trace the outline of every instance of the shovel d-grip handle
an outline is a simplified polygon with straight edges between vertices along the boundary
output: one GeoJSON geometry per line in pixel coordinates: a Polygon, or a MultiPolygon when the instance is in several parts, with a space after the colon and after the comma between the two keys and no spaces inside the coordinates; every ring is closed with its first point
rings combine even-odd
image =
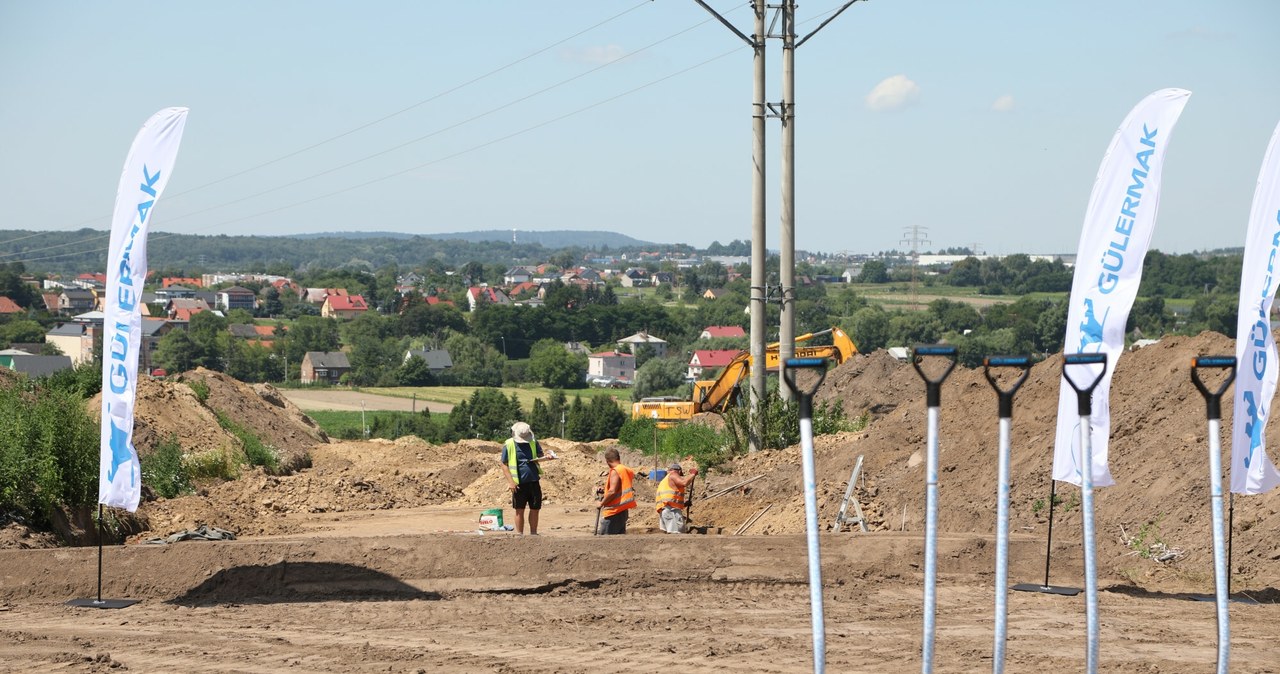
{"type": "Polygon", "coordinates": [[[1207,410],[1207,419],[1213,420],[1221,418],[1221,397],[1234,380],[1236,375],[1237,362],[1235,356],[1198,356],[1192,359],[1191,374],[1192,381],[1205,398],[1207,410]],[[1229,374],[1216,391],[1209,391],[1197,374],[1199,368],[1229,369],[1229,374]]]}
{"type": "Polygon", "coordinates": [[[957,362],[958,350],[955,346],[945,345],[917,345],[913,350],[912,364],[920,377],[926,383],[927,399],[927,407],[940,407],[940,393],[941,385],[953,370],[957,362]],[[948,365],[936,379],[932,379],[921,369],[920,364],[924,358],[932,356],[941,357],[949,359],[948,365]]]}
{"type": "Polygon", "coordinates": [[[785,361],[784,374],[784,380],[789,389],[796,395],[800,403],[800,417],[807,418],[812,418],[812,398],[825,378],[827,370],[827,358],[790,358],[785,361]],[[811,387],[802,389],[796,379],[796,373],[800,370],[818,370],[819,375],[811,387]]]}
{"type": "Polygon", "coordinates": [[[1028,377],[1032,362],[1030,357],[1008,356],[989,356],[984,359],[984,375],[991,386],[997,393],[999,401],[998,408],[1000,418],[1012,418],[1012,397],[1028,377]],[[991,368],[1014,367],[1021,369],[1021,374],[1013,384],[1007,389],[1002,389],[991,373],[991,368]]]}
{"type": "Polygon", "coordinates": [[[1105,353],[1078,353],[1064,355],[1063,377],[1077,393],[1078,407],[1078,413],[1082,416],[1091,416],[1091,397],[1094,390],[1105,376],[1107,365],[1107,357],[1105,353]],[[1088,387],[1082,389],[1068,373],[1069,366],[1076,365],[1092,365],[1101,364],[1102,368],[1088,387]]]}

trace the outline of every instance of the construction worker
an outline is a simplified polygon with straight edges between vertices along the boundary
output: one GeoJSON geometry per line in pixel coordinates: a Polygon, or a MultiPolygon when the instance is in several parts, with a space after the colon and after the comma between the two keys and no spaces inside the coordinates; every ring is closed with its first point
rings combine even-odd
{"type": "Polygon", "coordinates": [[[508,469],[507,475],[512,496],[512,505],[516,518],[516,533],[522,535],[524,531],[525,517],[525,508],[529,509],[529,527],[531,535],[538,535],[539,514],[543,498],[540,482],[540,476],[542,471],[540,461],[556,459],[555,455],[544,456],[533,434],[531,427],[526,422],[516,422],[512,427],[512,438],[505,441],[500,460],[508,469]]]}
{"type": "Polygon", "coordinates": [[[685,493],[686,488],[698,473],[697,468],[691,468],[687,478],[680,463],[676,462],[670,465],[664,478],[659,484],[655,493],[656,508],[659,516],[660,528],[667,533],[685,533],[687,525],[686,510],[688,503],[685,493]]]}
{"type": "Polygon", "coordinates": [[[629,510],[637,506],[633,489],[634,471],[620,462],[620,455],[616,449],[610,448],[604,454],[609,469],[603,494],[598,505],[602,519],[597,532],[601,535],[625,534],[629,510]]]}

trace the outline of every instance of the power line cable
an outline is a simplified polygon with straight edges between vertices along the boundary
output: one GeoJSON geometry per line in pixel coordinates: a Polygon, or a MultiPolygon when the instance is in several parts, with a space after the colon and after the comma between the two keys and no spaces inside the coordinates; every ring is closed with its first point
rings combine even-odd
{"type": "MultiPolygon", "coordinates": [[[[406,107],[341,133],[267,161],[220,178],[169,196],[166,201],[171,202],[184,196],[291,158],[374,126],[477,83],[491,77],[622,17],[653,1],[644,0],[634,6],[527,55],[406,107]]],[[[72,229],[103,220],[103,216],[98,216],[73,224],[67,229],[72,229]]],[[[44,233],[39,232],[6,241],[0,245],[6,245],[38,236],[44,233]]]]}
{"type": "MultiPolygon", "coordinates": [[[[607,104],[702,67],[746,48],[737,47],[652,81],[615,95],[514,132],[448,155],[358,184],[250,215],[223,221],[194,229],[206,229],[223,226],[269,215],[362,188],[471,153],[525,134],[607,104]]],[[[107,247],[16,261],[26,263],[36,262],[70,256],[107,252],[107,247]]],[[[149,238],[152,242],[188,233],[184,232],[160,233],[149,238]]]]}
{"type": "MultiPolygon", "coordinates": [[[[227,202],[202,209],[168,218],[168,223],[217,210],[253,199],[315,179],[341,170],[450,131],[520,103],[531,99],[618,63],[678,37],[712,21],[714,19],[706,19],[691,26],[653,42],[622,57],[605,63],[534,92],[510,101],[499,106],[433,132],[401,143],[375,153],[305,177],[227,202]]],[[[108,233],[85,240],[70,242],[12,253],[0,253],[0,260],[20,254],[28,254],[91,243],[109,238],[110,234],[108,233]]],[[[33,258],[31,261],[49,259],[60,256],[33,258]]],[[[744,4],[736,7],[732,12],[747,6],[744,4]]],[[[192,189],[179,194],[188,194],[196,190],[192,189]]],[[[249,169],[234,175],[240,175],[254,169],[249,169]]],[[[209,229],[208,226],[189,230],[209,229]]],[[[461,85],[449,91],[454,91],[466,85],[461,85]]],[[[274,163],[274,160],[258,167],[274,163]]],[[[205,187],[215,183],[208,183],[200,187],[205,187]]],[[[561,39],[555,46],[566,41],[561,39]]],[[[537,52],[542,53],[551,46],[537,52]]],[[[317,147],[324,142],[310,146],[317,147]]],[[[488,75],[472,80],[477,81],[488,75]]],[[[343,137],[339,135],[330,140],[343,137]]],[[[382,118],[388,119],[395,114],[382,118]]],[[[296,152],[285,157],[299,154],[296,152]]],[[[66,255],[79,254],[73,252],[66,255]]],[[[587,31],[580,31],[579,35],[587,31]]],[[[216,183],[226,179],[219,179],[216,183]]],[[[370,123],[363,128],[374,124],[370,123]]],[[[501,69],[493,71],[498,73],[501,69]]]]}

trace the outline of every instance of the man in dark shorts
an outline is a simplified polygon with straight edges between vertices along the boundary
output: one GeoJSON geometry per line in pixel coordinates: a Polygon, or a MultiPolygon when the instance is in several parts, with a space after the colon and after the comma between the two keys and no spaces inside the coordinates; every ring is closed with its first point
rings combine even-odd
{"type": "Polygon", "coordinates": [[[529,527],[531,535],[538,535],[539,512],[541,508],[543,497],[540,483],[541,461],[556,459],[554,453],[548,456],[544,455],[535,438],[529,425],[524,422],[517,422],[512,427],[512,438],[505,442],[500,459],[507,468],[507,475],[512,496],[512,505],[516,518],[516,533],[524,534],[525,508],[529,509],[529,527]]]}

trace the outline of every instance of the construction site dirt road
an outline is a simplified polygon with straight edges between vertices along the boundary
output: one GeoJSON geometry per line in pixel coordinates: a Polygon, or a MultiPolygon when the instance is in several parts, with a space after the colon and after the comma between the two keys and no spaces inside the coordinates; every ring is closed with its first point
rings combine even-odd
{"type": "MultiPolygon", "coordinates": [[[[65,600],[95,595],[96,549],[39,547],[45,540],[10,523],[0,536],[0,671],[477,672],[595,672],[607,668],[791,673],[811,670],[812,654],[799,448],[761,451],[699,478],[692,520],[707,533],[672,537],[658,533],[651,482],[640,479],[628,536],[592,537],[594,491],[601,481],[603,443],[582,444],[545,439],[561,458],[545,465],[541,536],[477,531],[481,511],[509,505],[497,443],[470,441],[440,447],[409,437],[395,442],[312,443],[301,468],[285,476],[252,472],[181,498],[145,502],[139,512],[149,530],[105,551],[104,596],[143,600],[126,610],[95,610],[66,607],[65,600]],[[237,532],[238,541],[142,542],[202,523],[237,532]]],[[[1099,672],[1212,672],[1217,649],[1214,604],[1193,599],[1213,592],[1204,402],[1188,381],[1191,355],[1231,353],[1226,337],[1208,334],[1167,339],[1122,358],[1112,388],[1111,468],[1118,484],[1095,492],[1101,630],[1099,672]]],[[[818,397],[871,420],[865,429],[815,439],[819,517],[826,528],[835,520],[856,457],[863,456],[863,478],[855,489],[870,531],[821,534],[829,672],[907,672],[920,668],[925,424],[924,389],[912,368],[879,352],[852,359],[831,372],[818,397]]],[[[936,672],[990,671],[993,639],[996,399],[980,372],[958,368],[942,390],[936,672]]],[[[1232,672],[1280,672],[1280,495],[1235,498],[1231,578],[1239,602],[1230,604],[1232,672]]],[[[1014,404],[1012,449],[1010,581],[1038,583],[1044,579],[1049,480],[1061,356],[1036,365],[1014,404]]],[[[1078,671],[1085,667],[1084,597],[1011,592],[1008,609],[1007,672],[1078,671]]],[[[277,429],[277,443],[302,443],[314,431],[274,394],[220,382],[205,402],[277,429]]],[[[1050,582],[1079,587],[1083,584],[1079,489],[1059,482],[1050,582]]],[[[196,399],[179,391],[140,391],[140,411],[155,438],[178,433],[184,442],[223,442],[163,425],[196,399]],[[144,410],[150,398],[169,406],[163,415],[144,410]]],[[[653,459],[624,454],[625,460],[647,471],[653,459]]],[[[1268,448],[1280,447],[1280,427],[1268,428],[1268,448]]]]}

